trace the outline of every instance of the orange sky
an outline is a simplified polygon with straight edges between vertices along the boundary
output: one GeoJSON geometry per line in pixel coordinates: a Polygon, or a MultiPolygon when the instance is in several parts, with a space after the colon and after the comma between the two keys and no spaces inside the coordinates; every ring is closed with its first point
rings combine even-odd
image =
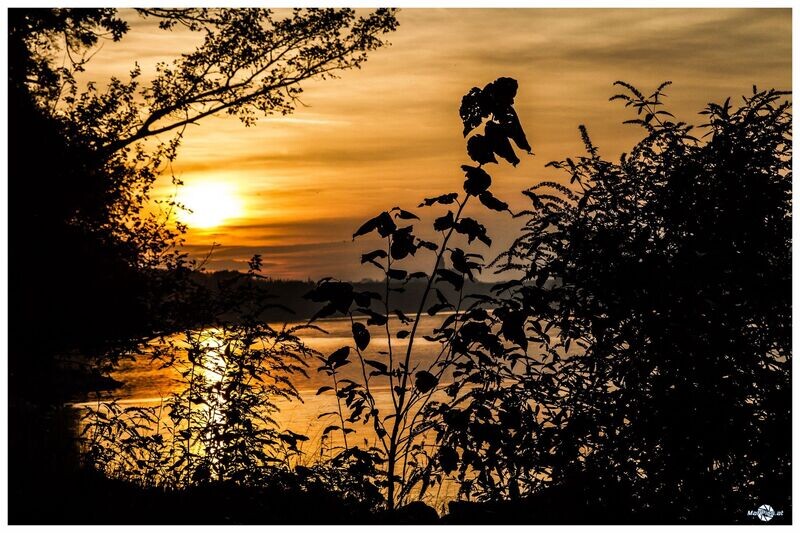
{"type": "MultiPolygon", "coordinates": [[[[616,102],[608,102],[614,80],[626,80],[648,92],[665,79],[675,83],[667,92],[669,109],[682,121],[701,123],[697,114],[706,102],[748,93],[753,85],[791,90],[791,11],[787,9],[739,10],[629,9],[625,10],[533,9],[404,9],[399,14],[400,28],[389,37],[392,46],[374,52],[361,70],[346,71],[339,80],[307,83],[302,101],[307,105],[288,117],[268,117],[249,129],[231,117],[212,118],[188,129],[173,170],[188,186],[221,183],[235,198],[242,216],[225,220],[222,225],[188,232],[188,251],[205,256],[212,241],[222,244],[209,261],[209,268],[242,268],[251,254],[262,253],[267,276],[290,278],[334,276],[346,279],[374,278],[376,271],[359,267],[359,254],[376,243],[365,240],[352,243],[350,237],[363,220],[393,206],[416,207],[422,197],[460,190],[463,177],[458,166],[468,162],[458,111],[461,96],[473,86],[483,86],[501,75],[514,77],[521,83],[516,106],[536,156],[523,158],[516,170],[505,163],[488,169],[494,177],[493,193],[518,210],[527,205],[520,191],[553,172],[543,168],[548,161],[582,153],[577,124],[585,124],[604,157],[615,159],[638,139],[638,129],[620,123],[631,116],[616,102]]],[[[155,63],[191,49],[194,36],[165,32],[129,13],[133,27],[120,43],[106,43],[89,65],[83,79],[102,82],[111,75],[124,76],[138,60],[146,78],[155,63]]],[[[495,243],[491,251],[477,249],[488,257],[500,252],[513,238],[521,221],[480,208],[473,213],[488,226],[495,243]]],[[[419,267],[429,269],[433,258],[425,256],[419,267]]]]}

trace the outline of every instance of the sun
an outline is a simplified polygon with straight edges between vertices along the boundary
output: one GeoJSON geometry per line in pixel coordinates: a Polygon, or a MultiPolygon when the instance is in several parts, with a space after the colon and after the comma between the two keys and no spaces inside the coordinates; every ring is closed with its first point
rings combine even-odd
{"type": "Polygon", "coordinates": [[[184,185],[178,193],[178,202],[188,210],[180,213],[179,218],[191,228],[206,229],[217,227],[229,220],[241,216],[243,212],[243,204],[234,186],[226,182],[202,182],[184,185]]]}

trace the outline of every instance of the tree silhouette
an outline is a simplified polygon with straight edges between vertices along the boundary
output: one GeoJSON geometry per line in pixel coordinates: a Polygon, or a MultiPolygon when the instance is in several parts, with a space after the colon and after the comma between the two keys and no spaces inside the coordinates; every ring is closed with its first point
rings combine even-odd
{"type": "Polygon", "coordinates": [[[263,9],[140,9],[140,15],[158,19],[163,32],[180,25],[204,35],[200,46],[169,64],[159,64],[154,80],[141,86],[137,65],[126,82],[115,76],[102,92],[92,82],[82,91],[74,75],[84,70],[100,39],[122,40],[129,27],[113,9],[11,9],[9,30],[11,135],[10,192],[13,198],[28,200],[12,203],[11,274],[15,330],[20,333],[12,341],[12,359],[36,359],[19,355],[23,347],[15,343],[34,336],[43,309],[56,321],[45,345],[34,349],[42,355],[76,348],[100,353],[122,349],[145,338],[203,318],[184,314],[187,260],[179,248],[184,227],[169,216],[178,206],[169,201],[153,212],[148,211],[153,183],[176,156],[183,127],[223,111],[237,116],[249,125],[257,119],[255,114],[290,113],[296,104],[304,81],[314,78],[326,79],[365,62],[368,53],[385,44],[380,37],[397,28],[393,9],[380,9],[359,18],[351,9],[293,10],[284,17],[263,9]]]}
{"type": "MultiPolygon", "coordinates": [[[[115,78],[105,95],[91,89],[76,98],[73,91],[66,101],[71,123],[103,134],[96,144],[104,150],[113,152],[148,137],[178,131],[206,117],[223,112],[236,116],[248,125],[254,124],[259,115],[290,114],[299,101],[303,82],[312,79],[328,79],[345,69],[358,68],[367,58],[367,54],[385,44],[381,37],[398,26],[392,9],[378,9],[367,16],[357,17],[353,9],[293,9],[290,15],[279,16],[269,9],[202,9],[139,9],[141,15],[158,19],[162,29],[168,31],[177,26],[203,34],[203,42],[193,51],[169,63],[157,64],[155,78],[145,86],[139,88],[139,68],[133,70],[128,83],[115,78]]],[[[75,87],[70,79],[61,82],[75,87]]]]}
{"type": "Polygon", "coordinates": [[[205,9],[140,10],[141,16],[157,18],[164,32],[179,24],[203,36],[200,46],[169,64],[159,65],[153,81],[142,85],[138,66],[133,66],[129,77],[114,77],[102,91],[93,83],[81,88],[75,74],[84,70],[102,39],[123,40],[129,28],[115,9],[9,9],[9,170],[10,219],[9,254],[10,316],[9,363],[11,428],[10,453],[16,459],[9,475],[13,485],[12,508],[35,517],[43,480],[48,479],[55,500],[73,480],[75,461],[66,433],[57,433],[52,411],[74,393],[109,385],[102,375],[88,379],[85,370],[67,371],[61,361],[66,358],[99,363],[103,371],[119,357],[139,353],[143,344],[154,337],[215,321],[220,302],[209,302],[209,293],[191,280],[196,267],[180,249],[184,227],[171,216],[180,207],[173,202],[155,203],[151,198],[151,188],[177,154],[183,128],[213,114],[230,112],[251,125],[258,114],[289,113],[297,103],[303,81],[328,78],[364,62],[368,53],[385,44],[380,38],[397,27],[393,9],[380,9],[359,17],[350,9],[294,10],[284,17],[265,10],[205,9]]]}

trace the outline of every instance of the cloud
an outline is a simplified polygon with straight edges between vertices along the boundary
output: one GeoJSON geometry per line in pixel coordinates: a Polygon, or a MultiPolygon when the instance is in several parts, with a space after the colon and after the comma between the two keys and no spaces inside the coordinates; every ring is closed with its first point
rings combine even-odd
{"type": "MultiPolygon", "coordinates": [[[[516,108],[537,156],[524,158],[519,167],[493,166],[494,192],[518,210],[528,205],[519,191],[544,178],[564,179],[544,163],[584,152],[576,126],[585,123],[604,157],[615,158],[641,135],[635,127],[621,125],[630,112],[609,99],[616,79],[628,81],[647,91],[666,79],[674,82],[666,98],[670,110],[682,120],[698,123],[697,113],[709,102],[748,93],[752,84],[791,90],[791,9],[403,9],[398,31],[388,37],[393,45],[373,52],[362,69],[343,72],[341,78],[305,84],[302,105],[289,117],[265,117],[255,128],[246,128],[233,117],[213,118],[187,130],[174,170],[185,181],[214,179],[235,181],[248,206],[246,218],[211,232],[191,232],[189,244],[207,246],[216,239],[232,247],[219,250],[212,264],[229,268],[262,249],[275,272],[298,277],[332,275],[357,279],[364,276],[357,255],[366,243],[351,243],[349,237],[362,220],[395,205],[414,207],[424,197],[460,189],[463,178],[458,166],[467,161],[458,110],[462,94],[499,76],[513,76],[520,82],[516,108]]],[[[138,19],[122,42],[106,45],[89,66],[87,76],[100,77],[129,72],[135,58],[142,58],[146,79],[155,62],[190,49],[196,34],[157,31],[152,21],[138,19]]],[[[493,254],[512,239],[519,223],[506,215],[480,214],[497,241],[493,254]]]]}

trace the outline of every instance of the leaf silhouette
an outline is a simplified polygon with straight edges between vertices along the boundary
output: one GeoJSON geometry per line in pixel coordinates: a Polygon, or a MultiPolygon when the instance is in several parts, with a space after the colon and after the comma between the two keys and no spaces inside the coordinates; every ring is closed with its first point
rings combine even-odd
{"type": "Polygon", "coordinates": [[[467,153],[471,159],[481,165],[489,163],[498,163],[494,155],[494,141],[490,137],[479,134],[476,134],[469,139],[467,143],[467,153]]]}
{"type": "Polygon", "coordinates": [[[469,261],[467,256],[463,250],[459,248],[457,248],[451,251],[451,261],[455,270],[467,275],[470,279],[474,281],[472,272],[475,268],[480,272],[480,266],[472,261],[469,261]]]}
{"type": "Polygon", "coordinates": [[[471,130],[479,126],[484,118],[489,116],[490,110],[482,90],[477,87],[473,87],[462,99],[461,105],[459,111],[464,127],[463,134],[465,138],[471,130]]]}
{"type": "Polygon", "coordinates": [[[371,367],[377,370],[371,374],[375,375],[388,375],[388,369],[387,365],[381,362],[368,359],[364,359],[364,363],[371,367]]]}
{"type": "Polygon", "coordinates": [[[487,236],[485,227],[472,218],[466,217],[458,221],[455,227],[456,231],[467,236],[470,243],[476,238],[488,246],[491,246],[491,239],[487,236]]]}
{"type": "Polygon", "coordinates": [[[449,474],[457,468],[459,460],[458,454],[455,450],[448,446],[442,446],[437,453],[436,458],[443,471],[447,474],[449,474]]]}
{"type": "Polygon", "coordinates": [[[399,208],[400,207],[396,207],[392,210],[396,212],[395,217],[400,219],[409,220],[414,219],[419,220],[419,217],[413,213],[399,208]]]}
{"type": "Polygon", "coordinates": [[[353,301],[360,307],[369,307],[372,300],[382,301],[381,295],[375,292],[369,291],[359,291],[353,293],[353,301]]]}
{"type": "Polygon", "coordinates": [[[483,91],[484,96],[490,103],[492,113],[496,116],[501,115],[505,115],[513,105],[518,88],[518,83],[515,79],[507,77],[501,77],[486,86],[483,91]]]}
{"type": "Polygon", "coordinates": [[[350,353],[350,346],[346,346],[338,349],[328,356],[326,361],[328,365],[332,368],[336,368],[344,365],[348,358],[350,353]]]}
{"type": "Polygon", "coordinates": [[[532,149],[521,126],[518,116],[514,109],[510,108],[508,112],[503,116],[497,117],[504,129],[506,136],[512,140],[520,149],[525,150],[528,154],[532,153],[532,149]]]}
{"type": "Polygon", "coordinates": [[[396,269],[389,269],[387,273],[390,278],[394,279],[401,280],[405,279],[407,272],[406,270],[396,269]]]}
{"type": "Polygon", "coordinates": [[[444,231],[452,227],[454,223],[454,216],[452,211],[448,211],[446,215],[436,218],[433,226],[435,230],[440,231],[444,231]]]}
{"type": "Polygon", "coordinates": [[[485,128],[487,144],[490,148],[489,149],[510,163],[515,167],[520,161],[509,141],[505,129],[496,122],[493,121],[486,124],[486,130],[485,128]]]}
{"type": "Polygon", "coordinates": [[[354,322],[352,326],[352,332],[355,343],[358,349],[362,351],[366,349],[369,344],[370,340],[370,335],[369,331],[366,326],[359,322],[354,322]]]}
{"type": "Polygon", "coordinates": [[[430,391],[435,388],[438,383],[438,379],[434,375],[427,371],[418,371],[415,375],[415,386],[420,392],[425,393],[430,391]]]}
{"type": "Polygon", "coordinates": [[[489,190],[483,192],[479,195],[479,199],[482,204],[488,208],[493,210],[502,212],[508,210],[508,204],[496,198],[489,190]]]}
{"type": "Polygon", "coordinates": [[[435,204],[442,204],[446,205],[451,204],[457,199],[458,195],[457,193],[448,193],[440,196],[429,198],[425,198],[422,203],[419,204],[419,207],[431,206],[435,204]]]}
{"type": "Polygon", "coordinates": [[[466,165],[462,165],[462,169],[465,173],[466,179],[464,183],[464,189],[467,194],[476,196],[487,190],[491,184],[491,176],[484,170],[478,167],[474,167],[466,165]]]}
{"type": "Polygon", "coordinates": [[[371,325],[381,326],[385,325],[388,320],[387,316],[377,313],[371,309],[365,308],[360,308],[357,310],[369,316],[366,324],[371,325]]]}
{"type": "Polygon", "coordinates": [[[334,315],[338,311],[336,307],[329,303],[325,305],[312,315],[311,320],[312,321],[316,320],[320,318],[325,318],[334,315]]]}
{"type": "Polygon", "coordinates": [[[377,216],[367,221],[353,234],[353,238],[367,234],[377,230],[380,236],[385,238],[393,233],[396,229],[396,225],[389,214],[390,213],[384,211],[377,216]]]}
{"type": "Polygon", "coordinates": [[[326,302],[336,311],[346,313],[353,301],[353,288],[351,284],[343,282],[327,280],[323,280],[313,289],[304,295],[304,298],[312,301],[321,303],[326,302]]]}
{"type": "Polygon", "coordinates": [[[517,311],[510,311],[503,317],[501,332],[506,339],[520,346],[524,349],[527,349],[528,342],[524,327],[527,316],[523,312],[517,311]]]}
{"type": "Polygon", "coordinates": [[[362,264],[369,262],[374,264],[380,267],[381,265],[375,261],[375,259],[382,258],[386,258],[388,254],[387,254],[385,250],[379,249],[378,250],[374,250],[365,254],[362,254],[361,259],[362,264]]]}
{"type": "Polygon", "coordinates": [[[392,258],[396,260],[400,260],[410,255],[415,255],[417,248],[414,243],[414,237],[412,233],[413,226],[409,226],[398,230],[394,233],[390,250],[392,258]]]}

